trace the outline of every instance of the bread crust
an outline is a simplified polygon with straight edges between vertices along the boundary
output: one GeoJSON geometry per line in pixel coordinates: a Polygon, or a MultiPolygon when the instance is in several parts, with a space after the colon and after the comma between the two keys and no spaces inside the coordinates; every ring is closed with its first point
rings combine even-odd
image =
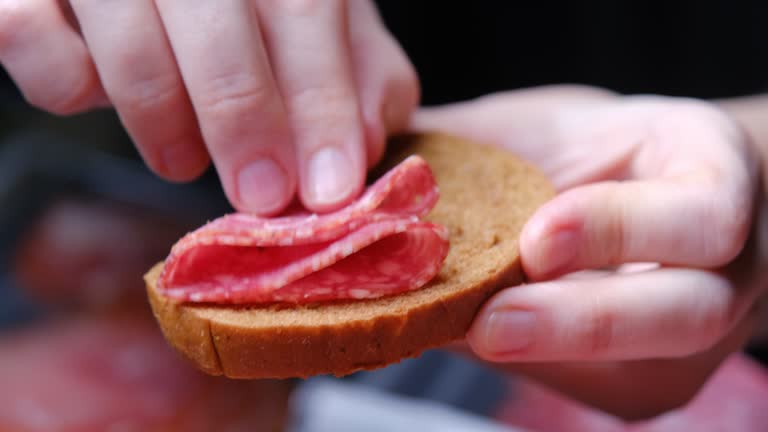
{"type": "Polygon", "coordinates": [[[441,191],[441,200],[427,219],[447,225],[451,233],[451,250],[438,276],[422,289],[382,299],[300,306],[287,308],[273,305],[234,307],[177,303],[163,296],[155,287],[162,268],[161,262],[144,275],[150,302],[154,314],[168,342],[206,373],[234,378],[287,378],[329,374],[344,376],[358,371],[380,368],[464,337],[481,305],[501,288],[524,282],[517,247],[517,240],[524,223],[542,203],[555,194],[551,185],[538,170],[507,152],[443,134],[431,133],[402,136],[392,141],[379,171],[386,170],[411,154],[419,154],[430,163],[441,191]]]}

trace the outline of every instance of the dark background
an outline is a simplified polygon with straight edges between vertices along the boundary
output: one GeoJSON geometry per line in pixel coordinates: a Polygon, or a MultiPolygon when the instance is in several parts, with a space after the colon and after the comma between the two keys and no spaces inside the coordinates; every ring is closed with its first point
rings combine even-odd
{"type": "Polygon", "coordinates": [[[414,62],[421,77],[426,105],[470,98],[505,89],[555,83],[578,83],[595,85],[626,93],[649,93],[714,98],[762,92],[768,90],[768,1],[645,1],[641,0],[545,1],[534,2],[516,1],[384,1],[378,2],[385,20],[414,62]]]}
{"type": "MultiPolygon", "coordinates": [[[[386,23],[401,43],[417,68],[422,81],[424,104],[435,104],[465,99],[500,90],[552,83],[578,83],[596,85],[627,93],[652,93],[713,98],[768,91],[768,2],[760,0],[724,1],[598,0],[576,2],[558,1],[449,1],[378,0],[378,5],[386,23]]],[[[18,96],[4,73],[0,78],[0,95],[5,107],[18,96]]]]}

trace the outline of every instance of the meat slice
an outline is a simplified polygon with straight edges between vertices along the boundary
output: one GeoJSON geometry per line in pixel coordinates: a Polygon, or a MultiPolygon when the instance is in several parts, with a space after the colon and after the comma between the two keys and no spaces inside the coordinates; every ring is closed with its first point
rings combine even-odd
{"type": "Polygon", "coordinates": [[[341,210],[324,215],[296,213],[276,218],[264,218],[238,213],[224,216],[187,235],[175,245],[166,261],[158,286],[165,295],[181,301],[235,304],[244,303],[305,303],[334,300],[378,298],[421,287],[437,274],[448,252],[448,236],[446,227],[421,220],[436,204],[440,193],[427,163],[417,155],[402,162],[369,187],[359,199],[341,210]]]}
{"type": "Polygon", "coordinates": [[[183,361],[166,343],[150,316],[122,316],[64,318],[0,334],[0,431],[29,432],[86,432],[109,431],[141,432],[274,431],[284,428],[289,414],[289,400],[292,384],[286,381],[266,380],[233,380],[205,375],[183,361]]]}

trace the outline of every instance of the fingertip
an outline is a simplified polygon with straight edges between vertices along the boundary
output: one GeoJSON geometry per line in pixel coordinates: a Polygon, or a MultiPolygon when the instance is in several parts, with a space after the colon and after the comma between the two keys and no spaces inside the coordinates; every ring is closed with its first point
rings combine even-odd
{"type": "Polygon", "coordinates": [[[91,97],[88,103],[89,106],[95,109],[106,109],[112,107],[112,103],[105,91],[100,84],[97,89],[91,97]]]}
{"type": "Polygon", "coordinates": [[[175,144],[162,147],[159,152],[159,157],[154,163],[150,165],[155,173],[166,180],[171,182],[182,183],[192,181],[204,173],[209,165],[210,161],[208,154],[197,145],[179,144],[175,144]]]}
{"type": "Polygon", "coordinates": [[[556,202],[550,202],[535,213],[524,227],[520,239],[520,251],[523,268],[527,276],[533,280],[540,280],[561,275],[571,269],[581,241],[581,225],[578,220],[572,217],[556,202]]]}
{"type": "Polygon", "coordinates": [[[487,316],[481,313],[475,319],[472,325],[466,335],[465,340],[466,347],[475,355],[482,360],[491,361],[495,360],[490,352],[488,348],[487,335],[487,316]]]}
{"type": "Polygon", "coordinates": [[[476,355],[484,360],[496,362],[522,359],[533,346],[538,323],[537,313],[523,305],[513,303],[505,300],[505,295],[494,297],[476,318],[466,337],[467,344],[476,355]]]}
{"type": "Polygon", "coordinates": [[[548,227],[548,222],[545,217],[540,217],[541,209],[540,209],[528,220],[524,226],[520,236],[520,244],[521,254],[531,256],[535,256],[541,240],[544,237],[548,227]]]}
{"type": "Polygon", "coordinates": [[[326,212],[335,210],[347,204],[359,194],[363,187],[364,179],[364,169],[360,168],[361,163],[355,157],[351,157],[345,149],[334,146],[326,146],[315,151],[309,158],[306,164],[306,173],[303,184],[301,197],[304,204],[308,209],[318,212],[326,212]]]}
{"type": "MultiPolygon", "coordinates": [[[[96,72],[88,56],[79,66],[77,71],[71,70],[63,71],[55,84],[40,84],[40,79],[36,85],[25,87],[22,83],[21,88],[25,98],[32,106],[58,116],[68,116],[83,113],[98,108],[102,108],[109,103],[96,72]]],[[[31,77],[35,73],[29,73],[31,77]]]]}
{"type": "Polygon", "coordinates": [[[295,181],[286,169],[273,159],[268,157],[263,157],[255,160],[242,167],[236,175],[236,198],[232,200],[234,205],[239,211],[251,213],[263,216],[273,216],[285,209],[292,199],[295,181]]]}

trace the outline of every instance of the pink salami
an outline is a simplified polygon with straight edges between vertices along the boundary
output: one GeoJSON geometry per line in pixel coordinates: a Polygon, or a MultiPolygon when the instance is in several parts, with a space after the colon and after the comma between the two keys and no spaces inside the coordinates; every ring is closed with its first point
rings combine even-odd
{"type": "Polygon", "coordinates": [[[151,317],[133,313],[120,315],[60,318],[30,326],[0,333],[0,432],[93,432],[104,431],[143,432],[272,431],[284,429],[291,387],[291,383],[269,380],[230,380],[203,374],[181,359],[165,341],[151,317]]]}
{"type": "Polygon", "coordinates": [[[167,296],[182,301],[236,304],[249,303],[304,303],[334,300],[378,298],[422,287],[437,274],[447,254],[449,245],[447,229],[441,225],[421,220],[435,205],[439,197],[437,185],[427,163],[418,156],[411,156],[383,176],[366,190],[355,202],[335,212],[321,215],[297,212],[276,218],[265,218],[239,213],[224,216],[205,225],[181,239],[173,248],[165,263],[158,287],[167,296]]]}

